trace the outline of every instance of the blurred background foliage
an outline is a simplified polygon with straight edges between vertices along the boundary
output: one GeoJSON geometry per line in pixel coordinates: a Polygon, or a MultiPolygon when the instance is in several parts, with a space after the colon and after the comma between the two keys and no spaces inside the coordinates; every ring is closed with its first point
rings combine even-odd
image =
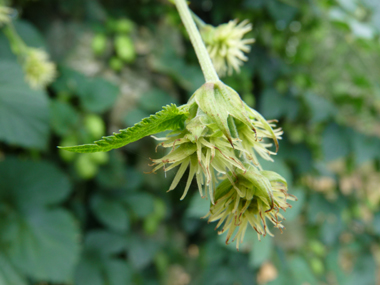
{"type": "Polygon", "coordinates": [[[183,104],[204,81],[194,53],[175,9],[168,1],[96,0],[16,0],[3,2],[18,10],[13,16],[16,30],[28,46],[44,48],[58,67],[58,78],[44,91],[32,90],[25,81],[22,68],[10,48],[8,40],[0,27],[0,285],[43,284],[113,285],[130,284],[162,284],[175,285],[198,284],[380,284],[380,89],[379,83],[380,69],[380,2],[376,0],[238,0],[232,1],[192,0],[190,6],[205,22],[217,25],[235,18],[251,20],[254,28],[250,35],[257,39],[242,72],[222,80],[238,91],[247,103],[258,110],[268,119],[278,119],[286,134],[274,163],[264,162],[264,168],[276,170],[288,180],[290,193],[299,198],[286,213],[285,232],[274,230],[275,238],[265,237],[259,242],[254,232],[248,232],[239,252],[214,231],[214,226],[199,218],[207,213],[209,201],[200,199],[195,184],[187,199],[180,201],[181,190],[166,193],[171,179],[162,173],[150,174],[149,159],[163,156],[160,148],[156,154],[154,139],[147,138],[110,153],[78,154],[58,151],[56,146],[87,143],[118,130],[130,126],[169,103],[183,104]]]}

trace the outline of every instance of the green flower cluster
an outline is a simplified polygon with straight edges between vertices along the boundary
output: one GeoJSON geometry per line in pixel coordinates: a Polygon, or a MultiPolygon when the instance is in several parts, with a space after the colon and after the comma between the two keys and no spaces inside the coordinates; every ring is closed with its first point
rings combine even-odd
{"type": "Polygon", "coordinates": [[[13,11],[14,10],[8,7],[4,6],[3,7],[0,3],[0,27],[5,24],[7,24],[11,22],[11,19],[10,15],[11,15],[13,11]]]}
{"type": "Polygon", "coordinates": [[[253,38],[243,39],[245,34],[252,30],[252,25],[246,20],[239,23],[237,19],[229,21],[228,23],[215,27],[211,25],[202,25],[200,29],[201,34],[213,63],[216,70],[220,76],[231,75],[233,71],[239,72],[243,62],[249,60],[244,53],[250,52],[250,44],[252,44],[256,41],[253,38]]]}
{"type": "Polygon", "coordinates": [[[193,178],[195,175],[201,197],[210,197],[211,207],[208,216],[210,222],[218,221],[217,227],[223,226],[219,234],[228,231],[226,243],[229,242],[236,229],[237,249],[242,241],[248,225],[255,229],[259,235],[271,234],[266,223],[266,219],[272,222],[274,226],[281,229],[281,216],[279,209],[285,210],[291,206],[285,201],[295,199],[287,193],[287,185],[285,179],[276,173],[262,170],[257,155],[267,160],[273,160],[270,156],[276,153],[268,149],[274,144],[278,150],[278,141],[281,137],[282,129],[274,129],[274,122],[268,122],[256,111],[245,104],[241,99],[237,92],[220,81],[206,83],[194,93],[187,104],[189,115],[182,130],[170,133],[167,137],[156,139],[162,141],[158,146],[171,149],[169,153],[160,159],[153,159],[154,172],[161,168],[167,171],[180,166],[168,191],[175,189],[188,168],[189,172],[184,192],[180,199],[184,199],[190,187],[193,178]]]}
{"type": "MultiPolygon", "coordinates": [[[[218,221],[217,228],[222,227],[219,233],[228,232],[226,243],[230,241],[236,230],[235,240],[238,249],[249,224],[260,235],[271,234],[265,220],[272,222],[276,228],[282,229],[280,209],[285,210],[291,206],[286,201],[296,199],[287,193],[287,184],[284,178],[274,172],[264,171],[260,165],[258,157],[272,161],[271,155],[277,154],[279,140],[283,131],[275,126],[275,121],[267,121],[256,111],[243,102],[237,92],[220,81],[207,49],[194,22],[185,0],[174,0],[182,20],[188,32],[202,69],[206,82],[192,95],[187,104],[177,108],[175,105],[163,107],[163,110],[145,119],[129,128],[89,144],[61,148],[72,152],[87,153],[105,151],[120,147],[146,136],[169,130],[173,131],[163,138],[155,138],[161,142],[157,145],[169,149],[169,153],[159,159],[152,159],[153,173],[162,168],[165,172],[179,167],[169,190],[174,190],[187,170],[189,174],[181,200],[185,198],[195,176],[201,197],[210,199],[211,203],[208,216],[210,222],[218,221]],[[274,143],[277,152],[269,150],[274,143]]],[[[231,22],[218,30],[223,43],[235,44],[236,49],[252,41],[237,43],[250,28],[245,21],[236,26],[237,22],[231,22]]],[[[236,56],[243,60],[234,49],[227,48],[225,56],[229,58],[236,56]]],[[[240,64],[231,64],[234,68],[240,64]]],[[[216,53],[211,49],[211,56],[216,53]]]]}
{"type": "Polygon", "coordinates": [[[53,82],[56,77],[57,73],[55,64],[49,60],[49,55],[45,51],[41,49],[31,48],[27,48],[25,53],[23,55],[23,67],[25,74],[26,79],[30,86],[35,89],[39,89],[44,88],[52,82],[53,82]]]}

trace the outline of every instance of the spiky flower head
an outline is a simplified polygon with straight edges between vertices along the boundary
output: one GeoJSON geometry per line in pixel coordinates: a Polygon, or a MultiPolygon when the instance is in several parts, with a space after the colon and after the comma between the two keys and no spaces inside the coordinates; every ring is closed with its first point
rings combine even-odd
{"type": "Polygon", "coordinates": [[[244,39],[243,38],[245,34],[252,30],[252,25],[246,20],[239,23],[237,19],[236,19],[224,24],[215,27],[211,25],[206,25],[201,28],[201,34],[213,63],[216,70],[220,76],[231,75],[233,71],[239,72],[244,61],[248,59],[244,53],[250,52],[250,44],[254,43],[254,38],[244,39]]]}
{"type": "Polygon", "coordinates": [[[182,199],[186,196],[194,176],[196,177],[200,194],[204,198],[203,189],[208,187],[208,193],[212,203],[214,203],[215,187],[219,177],[229,172],[235,174],[237,170],[245,172],[244,160],[251,161],[258,167],[255,151],[266,159],[269,155],[275,153],[266,149],[271,145],[263,139],[272,139],[277,146],[282,130],[273,130],[271,125],[258,112],[250,108],[241,100],[239,95],[232,89],[219,81],[206,83],[193,94],[187,105],[190,114],[185,122],[184,129],[170,134],[165,138],[157,139],[163,141],[158,145],[170,149],[170,153],[159,159],[153,159],[154,172],[161,168],[167,171],[179,166],[177,173],[168,191],[175,189],[185,172],[189,167],[189,175],[182,199]],[[239,137],[245,138],[243,142],[239,137]]]}
{"type": "Polygon", "coordinates": [[[8,7],[0,5],[0,27],[5,24],[7,24],[11,22],[11,18],[10,15],[11,15],[13,11],[14,10],[8,7]]]}
{"type": "Polygon", "coordinates": [[[195,175],[197,182],[199,191],[202,198],[207,196],[207,187],[209,194],[208,194],[213,204],[214,191],[218,174],[224,174],[228,171],[232,171],[236,168],[245,171],[243,164],[235,154],[233,149],[240,149],[237,140],[231,140],[232,145],[219,131],[212,127],[212,123],[205,114],[198,114],[202,111],[199,108],[197,114],[194,118],[188,118],[185,130],[165,138],[155,138],[163,142],[157,145],[170,149],[170,153],[159,159],[153,159],[153,164],[150,166],[155,166],[152,172],[154,172],[161,168],[166,172],[178,166],[179,168],[173,181],[168,191],[174,190],[188,167],[189,173],[185,189],[181,199],[184,199],[189,189],[192,180],[195,175]]]}
{"type": "Polygon", "coordinates": [[[56,67],[54,63],[49,60],[48,54],[44,51],[40,49],[28,48],[24,56],[23,68],[25,73],[26,79],[32,88],[37,89],[45,88],[48,85],[55,79],[56,75],[56,67]]]}
{"type": "Polygon", "coordinates": [[[283,132],[281,128],[276,128],[276,120],[267,121],[267,122],[274,132],[269,132],[265,127],[262,121],[257,120],[252,118],[253,123],[255,127],[255,131],[254,133],[245,125],[236,121],[236,126],[242,146],[249,154],[247,157],[251,160],[253,164],[261,170],[263,170],[257,158],[257,154],[262,158],[269,161],[274,161],[271,156],[278,154],[270,149],[273,145],[273,141],[277,140],[281,140],[283,132]]]}
{"type": "Polygon", "coordinates": [[[248,226],[251,226],[257,233],[259,238],[268,234],[273,236],[268,227],[266,220],[269,220],[275,227],[281,229],[285,227],[280,223],[283,217],[279,211],[280,209],[285,210],[291,206],[286,200],[295,200],[295,197],[287,193],[287,184],[284,178],[275,172],[267,171],[260,171],[253,167],[250,167],[245,174],[240,172],[234,177],[228,174],[226,179],[222,181],[216,190],[216,203],[212,205],[207,216],[209,222],[218,221],[216,228],[221,228],[218,234],[227,233],[226,243],[236,240],[236,246],[239,250],[239,244],[243,242],[244,236],[248,226]]]}

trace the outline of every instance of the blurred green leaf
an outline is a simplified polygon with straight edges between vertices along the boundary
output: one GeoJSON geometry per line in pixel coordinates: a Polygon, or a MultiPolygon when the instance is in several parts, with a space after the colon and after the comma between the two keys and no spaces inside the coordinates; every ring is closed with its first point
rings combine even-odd
{"type": "Polygon", "coordinates": [[[284,97],[274,89],[272,88],[268,88],[263,91],[262,96],[262,100],[260,106],[260,110],[265,117],[273,119],[274,118],[279,118],[283,114],[285,110],[284,108],[286,105],[286,101],[284,97]]]}
{"type": "Polygon", "coordinates": [[[130,236],[127,247],[128,247],[127,252],[128,250],[128,256],[132,264],[135,269],[142,269],[148,265],[153,259],[155,255],[159,248],[159,245],[156,240],[139,237],[138,235],[130,236]]]}
{"type": "Polygon", "coordinates": [[[154,200],[153,196],[147,193],[140,192],[128,196],[124,199],[127,204],[138,217],[141,218],[147,217],[149,214],[153,212],[154,208],[154,200]]]}
{"type": "Polygon", "coordinates": [[[95,78],[91,80],[86,78],[85,85],[83,88],[78,89],[78,95],[80,99],[81,103],[85,110],[90,112],[101,113],[106,111],[112,107],[119,93],[119,88],[115,85],[101,78],[95,78]]]}
{"type": "Polygon", "coordinates": [[[24,75],[20,66],[15,62],[4,60],[0,61],[0,114],[0,140],[13,145],[42,150],[46,149],[49,132],[49,118],[48,99],[45,92],[33,90],[24,82],[24,75]]]}
{"type": "Polygon", "coordinates": [[[155,112],[160,109],[164,106],[166,105],[170,105],[171,103],[178,104],[177,100],[172,97],[169,95],[164,91],[160,89],[155,88],[145,93],[140,97],[139,102],[140,107],[146,111],[151,112],[155,112]]]}
{"type": "Polygon", "coordinates": [[[119,235],[104,231],[93,231],[88,233],[84,242],[84,249],[82,256],[75,273],[75,284],[82,285],[98,285],[108,284],[112,285],[125,284],[131,284],[131,270],[129,265],[123,260],[112,257],[112,256],[123,251],[126,246],[126,242],[125,238],[119,235]]]}
{"type": "Polygon", "coordinates": [[[26,278],[19,273],[16,269],[11,263],[9,259],[4,255],[1,252],[0,257],[0,284],[5,284],[3,285],[10,284],[24,285],[28,284],[26,278]]]}
{"type": "Polygon", "coordinates": [[[43,37],[39,31],[30,23],[26,21],[22,20],[17,20],[14,24],[17,31],[20,36],[23,40],[28,46],[38,48],[42,48],[46,49],[45,42],[43,37]]]}
{"type": "Polygon", "coordinates": [[[323,133],[322,144],[322,148],[324,156],[325,161],[329,162],[338,158],[348,155],[350,148],[350,137],[346,129],[331,122],[326,128],[323,133]]]}
{"type": "Polygon", "coordinates": [[[376,284],[377,267],[374,259],[372,255],[368,253],[364,253],[359,256],[355,262],[354,268],[352,273],[347,283],[349,285],[359,284],[368,285],[376,284]]]}
{"type": "Polygon", "coordinates": [[[260,265],[269,260],[273,250],[273,238],[269,236],[261,237],[261,241],[257,240],[254,241],[252,249],[250,253],[250,258],[249,265],[253,267],[254,268],[258,268],[260,265]]]}
{"type": "Polygon", "coordinates": [[[186,216],[189,217],[198,219],[205,216],[208,212],[210,207],[210,200],[208,199],[202,198],[197,192],[192,195],[191,199],[190,204],[186,210],[186,216]]]}
{"type": "Polygon", "coordinates": [[[72,106],[67,103],[55,100],[51,102],[50,109],[50,123],[55,133],[61,136],[65,135],[72,131],[78,122],[79,120],[79,115],[72,106]]]}
{"type": "Polygon", "coordinates": [[[124,205],[120,201],[116,199],[112,199],[105,197],[101,195],[97,195],[92,198],[91,202],[91,206],[97,218],[103,223],[108,226],[112,229],[117,231],[124,232],[129,229],[129,216],[127,211],[124,205]]]}
{"type": "MultiPolygon", "coordinates": [[[[150,114],[147,112],[136,108],[129,111],[128,112],[124,118],[124,123],[128,126],[132,126],[136,124],[142,120],[147,117],[149,117],[150,114]]],[[[161,105],[160,107],[162,107],[161,105]]]]}
{"type": "Polygon", "coordinates": [[[275,21],[283,21],[285,25],[289,24],[292,19],[294,18],[298,11],[296,7],[291,6],[287,4],[283,1],[275,0],[268,0],[267,3],[266,3],[270,14],[275,21]]]}
{"type": "Polygon", "coordinates": [[[312,284],[318,284],[317,278],[314,275],[310,269],[307,263],[303,258],[299,257],[295,257],[294,259],[290,260],[289,265],[289,267],[295,280],[295,284],[303,284],[307,283],[312,284]]]}
{"type": "Polygon", "coordinates": [[[364,134],[356,132],[357,131],[352,130],[353,142],[353,149],[356,157],[356,161],[357,165],[359,165],[372,159],[375,157],[380,157],[379,151],[380,147],[380,139],[376,137],[370,137],[364,134]]]}
{"type": "Polygon", "coordinates": [[[376,234],[380,236],[380,212],[379,212],[375,214],[373,223],[373,227],[376,234]]]}
{"type": "Polygon", "coordinates": [[[338,248],[334,248],[333,250],[329,252],[326,258],[326,264],[330,274],[332,273],[336,280],[337,280],[338,284],[347,284],[348,281],[350,277],[347,273],[342,270],[339,258],[339,252],[338,248]]]}
{"type": "Polygon", "coordinates": [[[0,181],[6,182],[0,189],[0,204],[5,206],[6,212],[0,211],[0,229],[2,233],[0,244],[7,242],[7,247],[2,249],[9,257],[12,262],[24,273],[38,280],[50,280],[56,282],[65,282],[69,281],[79,254],[79,231],[73,217],[66,211],[52,206],[66,198],[70,191],[70,186],[66,177],[55,167],[47,163],[39,163],[9,159],[0,163],[0,181]]]}
{"type": "Polygon", "coordinates": [[[323,121],[327,119],[335,114],[337,110],[336,109],[329,101],[313,93],[310,93],[310,92],[305,94],[305,98],[308,105],[311,111],[311,122],[316,123],[323,121]]]}

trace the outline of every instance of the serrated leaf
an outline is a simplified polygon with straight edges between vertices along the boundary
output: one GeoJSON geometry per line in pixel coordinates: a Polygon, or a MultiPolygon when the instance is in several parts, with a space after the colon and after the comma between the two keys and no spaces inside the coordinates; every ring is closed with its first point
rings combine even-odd
{"type": "MultiPolygon", "coordinates": [[[[0,251],[7,255],[9,259],[19,272],[37,280],[60,282],[69,282],[79,254],[79,230],[74,218],[65,210],[53,206],[66,198],[70,191],[70,185],[68,179],[56,168],[52,164],[37,162],[16,160],[8,158],[0,163],[0,205],[7,205],[0,218],[0,251]]],[[[23,284],[21,283],[4,283],[8,284],[23,284]]]]}
{"type": "Polygon", "coordinates": [[[161,111],[145,119],[131,127],[120,131],[120,133],[115,133],[111,136],[104,137],[100,140],[93,143],[95,144],[87,144],[69,147],[58,147],[69,151],[81,153],[104,152],[121,147],[138,140],[144,137],[168,130],[176,130],[180,128],[187,116],[187,110],[180,108],[173,104],[164,107],[161,111]]]}
{"type": "Polygon", "coordinates": [[[29,148],[34,148],[42,150],[46,148],[49,132],[49,119],[48,98],[45,92],[41,91],[33,90],[24,82],[24,75],[20,66],[15,62],[7,60],[1,60],[0,67],[0,140],[7,143],[29,148]]]}

